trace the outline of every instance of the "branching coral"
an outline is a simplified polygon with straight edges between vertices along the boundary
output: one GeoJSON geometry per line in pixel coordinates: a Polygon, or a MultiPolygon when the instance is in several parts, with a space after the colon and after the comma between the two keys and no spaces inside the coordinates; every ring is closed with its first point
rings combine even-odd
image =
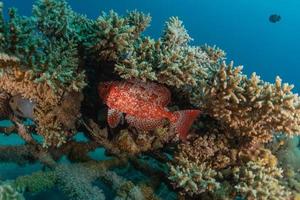
{"type": "Polygon", "coordinates": [[[135,41],[133,48],[125,57],[117,62],[115,69],[121,76],[123,78],[135,78],[153,80],[170,85],[173,85],[177,87],[182,87],[185,85],[196,85],[198,79],[206,75],[206,65],[209,61],[207,54],[198,47],[189,46],[188,43],[191,39],[184,27],[181,21],[178,18],[174,17],[167,22],[163,36],[157,41],[147,37],[135,41]]]}
{"type": "Polygon", "coordinates": [[[147,80],[157,81],[171,86],[175,86],[190,96],[190,103],[198,107],[215,119],[219,120],[228,125],[232,130],[233,134],[243,137],[253,142],[266,142],[271,140],[273,132],[283,132],[289,135],[292,135],[299,132],[299,97],[291,92],[293,85],[283,84],[278,76],[274,84],[262,81],[254,72],[250,78],[243,74],[240,67],[234,67],[232,63],[227,65],[224,61],[225,52],[215,47],[210,47],[206,45],[202,47],[197,47],[189,46],[190,37],[181,22],[178,18],[172,18],[166,24],[163,36],[157,41],[147,37],[136,39],[132,46],[132,49],[128,50],[126,55],[115,60],[116,64],[115,69],[118,74],[124,79],[136,78],[147,80]]]}
{"type": "Polygon", "coordinates": [[[265,199],[284,200],[291,198],[291,192],[286,189],[280,181],[280,178],[282,178],[282,172],[280,168],[274,167],[265,167],[258,164],[254,162],[250,161],[245,166],[238,169],[234,169],[234,176],[238,184],[235,187],[236,191],[243,197],[249,199],[261,199],[261,200],[265,199]]]}
{"type": "Polygon", "coordinates": [[[34,114],[33,119],[37,126],[36,131],[44,137],[44,146],[59,146],[65,142],[75,131],[75,123],[79,116],[80,104],[83,98],[81,93],[85,85],[85,76],[83,71],[79,69],[78,49],[77,42],[80,41],[73,37],[78,36],[74,23],[69,21],[68,18],[74,19],[72,12],[64,1],[48,1],[40,0],[34,7],[35,18],[19,17],[14,9],[10,10],[10,19],[7,23],[3,22],[3,32],[5,43],[3,51],[11,55],[15,55],[19,58],[2,53],[0,58],[1,64],[0,89],[12,96],[18,95],[35,103],[34,114]],[[64,16],[64,22],[58,21],[52,9],[64,16]],[[51,26],[52,33],[47,32],[51,26]],[[72,27],[65,30],[65,26],[72,27]],[[53,36],[58,33],[57,38],[53,36]],[[37,20],[37,25],[34,21],[37,20]]]}
{"type": "Polygon", "coordinates": [[[83,200],[87,199],[96,200],[100,200],[105,199],[105,197],[100,188],[97,187],[92,185],[93,180],[98,177],[96,177],[94,172],[83,166],[79,165],[74,165],[72,166],[60,166],[56,169],[56,173],[58,177],[59,184],[61,185],[62,189],[70,198],[78,200],[83,200]]]}
{"type": "Polygon", "coordinates": [[[141,32],[147,27],[151,20],[150,16],[136,11],[130,12],[126,17],[122,17],[113,11],[108,12],[110,13],[103,13],[96,21],[97,30],[98,30],[94,36],[97,42],[94,47],[96,51],[103,60],[117,60],[119,59],[130,51],[132,47],[132,43],[139,37],[141,32]]]}
{"type": "Polygon", "coordinates": [[[112,185],[112,188],[115,192],[116,190],[116,195],[115,200],[131,199],[132,200],[146,200],[146,199],[141,188],[135,185],[130,181],[128,181],[125,179],[119,176],[115,173],[110,171],[108,171],[101,175],[100,174],[100,178],[107,182],[110,185],[112,185]]]}
{"type": "Polygon", "coordinates": [[[220,67],[211,71],[209,80],[199,87],[195,89],[192,95],[191,100],[194,104],[202,108],[206,112],[215,118],[224,122],[234,131],[231,131],[239,136],[244,136],[249,138],[255,143],[271,141],[273,132],[282,132],[291,135],[299,133],[300,115],[299,108],[299,97],[291,92],[293,85],[283,84],[281,79],[277,76],[275,84],[267,83],[263,81],[254,73],[249,79],[241,73],[241,67],[233,67],[233,64],[227,65],[223,62],[220,67]]]}
{"type": "Polygon", "coordinates": [[[17,57],[11,56],[8,55],[4,53],[0,53],[0,68],[12,67],[16,67],[15,68],[19,66],[20,62],[20,61],[17,57]]]}
{"type": "Polygon", "coordinates": [[[159,127],[152,131],[137,131],[138,136],[135,136],[135,131],[131,129],[125,129],[121,130],[117,137],[114,140],[115,145],[122,151],[127,153],[130,154],[137,154],[151,150],[155,150],[160,148],[162,147],[171,140],[172,135],[175,135],[167,128],[169,127],[159,127]]]}
{"type": "MultiPolygon", "coordinates": [[[[33,7],[33,17],[23,17],[18,14],[16,9],[10,9],[8,21],[4,20],[2,3],[0,3],[0,119],[12,119],[13,127],[1,129],[8,135],[15,131],[25,140],[25,146],[10,146],[0,147],[0,159],[4,162],[15,162],[20,165],[39,161],[48,169],[17,178],[0,186],[1,195],[11,195],[22,200],[21,191],[36,193],[50,189],[57,185],[72,199],[105,199],[105,190],[102,191],[101,183],[108,185],[116,194],[114,199],[156,199],[155,191],[163,181],[172,190],[187,198],[231,199],[240,197],[250,199],[288,199],[299,190],[299,176],[295,175],[296,169],[288,170],[282,163],[284,159],[277,160],[275,156],[287,154],[279,149],[275,155],[263,145],[275,138],[272,136],[279,131],[286,136],[294,136],[300,132],[300,104],[298,95],[292,92],[293,85],[283,84],[278,76],[274,83],[263,82],[255,73],[248,77],[242,73],[242,67],[234,67],[232,63],[226,64],[224,51],[214,46],[190,46],[191,39],[182,22],[176,17],[171,17],[166,23],[162,36],[156,40],[141,34],[148,26],[152,17],[137,11],[128,12],[124,17],[113,11],[101,14],[98,19],[93,20],[74,12],[64,0],[38,0],[33,7]],[[203,112],[185,142],[177,141],[167,122],[153,131],[140,131],[123,124],[113,129],[106,126],[104,114],[105,108],[98,99],[97,88],[99,81],[121,79],[140,79],[144,81],[153,81],[169,87],[173,94],[170,111],[178,108],[195,107],[203,112]],[[147,185],[117,174],[110,168],[128,164],[150,177],[147,185]],[[118,158],[99,162],[91,162],[88,152],[99,147],[105,147],[105,154],[118,158]],[[79,131],[83,131],[88,142],[75,142],[72,137],[79,131]],[[64,156],[71,162],[87,162],[65,165],[61,165],[56,162],[64,156]],[[45,149],[35,138],[34,134],[43,135],[45,149]],[[34,122],[30,127],[22,123],[23,118],[29,118],[34,122]],[[151,157],[151,161],[139,162],[146,157],[137,157],[144,153],[151,157]],[[285,168],[283,172],[293,178],[283,178],[278,163],[285,168]],[[19,114],[26,106],[28,113],[19,114]],[[155,169],[150,165],[155,161],[155,169]]],[[[295,168],[296,162],[286,159],[295,168]]]]}
{"type": "Polygon", "coordinates": [[[300,159],[299,161],[300,155],[299,145],[300,137],[298,137],[300,136],[291,138],[284,135],[279,135],[276,139],[271,142],[273,143],[268,144],[272,151],[278,159],[278,162],[279,166],[283,168],[283,179],[285,180],[288,187],[293,189],[294,193],[298,193],[299,195],[300,189],[300,175],[299,171],[300,167],[300,159]]]}
{"type": "Polygon", "coordinates": [[[179,149],[175,154],[175,158],[180,160],[183,158],[187,159],[194,163],[199,165],[202,163],[206,163],[206,165],[215,169],[221,169],[227,167],[230,165],[234,164],[237,158],[237,149],[231,147],[230,142],[226,139],[224,135],[216,135],[213,134],[209,135],[205,135],[201,137],[198,137],[190,143],[184,143],[179,145],[179,149]]]}
{"type": "Polygon", "coordinates": [[[17,191],[19,190],[10,184],[12,183],[6,182],[2,182],[0,185],[0,199],[5,200],[25,200],[24,196],[23,195],[20,191],[17,191]]]}
{"type": "Polygon", "coordinates": [[[226,56],[226,53],[221,49],[216,46],[210,46],[206,44],[203,46],[201,46],[201,49],[207,54],[210,59],[211,63],[215,64],[216,63],[220,61],[225,60],[226,56]]]}
{"type": "Polygon", "coordinates": [[[54,187],[56,183],[57,179],[53,171],[44,172],[40,171],[38,172],[36,172],[30,175],[21,176],[16,179],[13,183],[14,186],[23,190],[33,193],[38,193],[44,191],[45,191],[54,187]]]}
{"type": "Polygon", "coordinates": [[[183,157],[176,159],[177,165],[171,165],[169,178],[173,183],[175,188],[179,188],[189,195],[192,196],[196,194],[200,194],[206,192],[211,192],[219,188],[220,184],[215,178],[217,175],[216,171],[207,166],[205,162],[199,165],[183,157]]]}
{"type": "Polygon", "coordinates": [[[153,199],[157,199],[152,191],[144,187],[141,188],[130,181],[128,181],[115,173],[111,171],[106,171],[111,168],[124,165],[123,161],[114,159],[99,163],[93,162],[89,162],[82,164],[56,165],[52,170],[43,171],[39,171],[29,175],[21,176],[14,180],[8,182],[4,182],[0,187],[4,187],[2,188],[9,191],[1,193],[1,195],[12,195],[19,198],[20,192],[27,191],[25,192],[38,193],[50,189],[57,186],[68,195],[71,199],[98,199],[96,200],[106,199],[100,188],[97,186],[96,179],[106,182],[116,194],[115,199],[153,199]]]}
{"type": "Polygon", "coordinates": [[[34,7],[34,17],[20,17],[15,9],[11,9],[9,13],[10,17],[9,21],[3,25],[4,47],[2,51],[9,54],[17,56],[19,58],[22,68],[24,68],[31,71],[32,77],[35,81],[43,81],[48,83],[54,90],[63,87],[67,87],[70,85],[78,85],[75,89],[80,90],[84,85],[84,77],[79,70],[77,43],[72,37],[77,34],[74,29],[66,30],[65,26],[70,26],[72,25],[68,18],[72,16],[71,14],[67,15],[67,11],[63,11],[70,9],[64,1],[48,1],[40,0],[34,7]],[[56,38],[54,32],[58,35],[60,30],[62,35],[56,38]],[[61,16],[57,15],[58,10],[61,16]],[[52,19],[54,17],[59,17],[59,21],[58,18],[52,19]],[[51,12],[55,10],[55,14],[51,12]]]}
{"type": "Polygon", "coordinates": [[[39,30],[44,34],[50,37],[54,37],[52,36],[58,37],[65,36],[68,31],[69,31],[71,24],[69,23],[69,19],[72,15],[73,14],[71,9],[67,4],[65,1],[45,0],[38,0],[33,7],[33,14],[36,19],[38,26],[39,30]]]}
{"type": "Polygon", "coordinates": [[[24,72],[22,80],[18,80],[17,76],[15,75],[14,71],[8,68],[2,75],[0,78],[0,87],[7,93],[13,96],[16,95],[20,95],[24,98],[32,101],[36,103],[34,114],[34,121],[36,122],[37,126],[38,133],[44,136],[46,145],[61,145],[65,140],[65,138],[69,135],[65,132],[73,133],[69,130],[74,130],[74,125],[75,121],[79,115],[80,103],[82,99],[81,95],[74,92],[63,94],[65,92],[62,90],[54,92],[51,88],[47,83],[36,83],[32,81],[30,76],[30,72],[24,72]],[[66,120],[62,119],[66,119],[66,115],[70,114],[74,115],[66,120]],[[69,95],[72,95],[72,101],[69,100],[69,95]],[[73,108],[68,108],[71,104],[73,108]],[[67,109],[69,113],[65,113],[67,109]],[[59,104],[63,104],[60,107],[59,104]],[[60,109],[59,111],[56,109],[60,109]]]}
{"type": "Polygon", "coordinates": [[[70,85],[72,90],[79,91],[85,86],[84,77],[83,72],[77,72],[78,62],[77,47],[74,41],[68,40],[64,40],[60,39],[58,40],[52,39],[49,44],[45,49],[45,54],[48,56],[44,58],[46,59],[41,61],[40,65],[34,69],[34,73],[39,74],[39,77],[35,79],[35,82],[46,82],[52,89],[56,90],[60,87],[70,85]]]}

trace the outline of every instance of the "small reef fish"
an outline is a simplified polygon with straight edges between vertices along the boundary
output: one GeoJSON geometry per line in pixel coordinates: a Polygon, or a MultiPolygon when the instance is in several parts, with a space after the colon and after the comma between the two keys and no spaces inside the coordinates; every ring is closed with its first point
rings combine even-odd
{"type": "Polygon", "coordinates": [[[27,99],[25,99],[20,95],[16,95],[12,97],[11,98],[9,102],[10,107],[16,116],[31,119],[33,119],[33,115],[34,111],[35,103],[27,99]]]}
{"type": "Polygon", "coordinates": [[[108,112],[107,121],[110,127],[114,128],[122,121],[124,114],[127,114],[125,118],[128,124],[140,130],[144,130],[145,131],[154,129],[162,124],[164,119],[168,119],[175,130],[178,133],[181,140],[186,140],[189,128],[200,113],[200,110],[186,110],[171,112],[166,108],[171,99],[171,93],[166,87],[152,82],[144,82],[136,80],[131,80],[129,81],[117,81],[103,82],[99,84],[98,91],[100,96],[109,109],[108,112]]]}
{"type": "Polygon", "coordinates": [[[281,16],[276,14],[273,14],[269,16],[269,21],[272,23],[276,23],[280,21],[281,20],[281,16]]]}

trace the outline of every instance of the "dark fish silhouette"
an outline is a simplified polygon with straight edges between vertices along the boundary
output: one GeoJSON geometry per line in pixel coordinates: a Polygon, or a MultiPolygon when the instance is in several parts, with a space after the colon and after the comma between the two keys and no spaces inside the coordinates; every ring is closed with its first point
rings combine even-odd
{"type": "Polygon", "coordinates": [[[276,23],[280,21],[281,20],[281,16],[276,14],[272,14],[271,16],[270,14],[269,21],[272,23],[276,23]]]}

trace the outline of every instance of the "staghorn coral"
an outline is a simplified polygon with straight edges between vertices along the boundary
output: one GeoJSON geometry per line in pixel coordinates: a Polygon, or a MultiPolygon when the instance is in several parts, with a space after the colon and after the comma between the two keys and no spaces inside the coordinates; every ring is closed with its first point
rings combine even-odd
{"type": "Polygon", "coordinates": [[[190,143],[186,143],[180,144],[178,149],[175,154],[175,159],[180,159],[184,158],[189,160],[189,161],[199,165],[205,162],[208,167],[212,167],[214,169],[220,169],[225,168],[235,163],[237,158],[237,149],[235,149],[224,135],[219,135],[211,134],[209,135],[199,136],[194,139],[190,143]]]}
{"type": "Polygon", "coordinates": [[[214,45],[215,46],[210,46],[206,44],[203,46],[201,46],[201,48],[208,56],[209,57],[212,64],[215,64],[220,61],[225,60],[226,56],[226,53],[221,49],[214,45]]]}
{"type": "Polygon", "coordinates": [[[46,107],[46,106],[58,104],[60,97],[60,96],[63,92],[62,90],[55,93],[46,83],[36,83],[31,80],[31,75],[29,71],[24,72],[23,79],[18,81],[18,77],[16,75],[16,71],[12,69],[6,69],[0,77],[0,87],[5,91],[11,95],[13,96],[17,95],[21,95],[23,98],[28,99],[34,102],[35,102],[42,107],[46,107]]]}
{"type": "MultiPolygon", "coordinates": [[[[191,180],[192,175],[190,168],[181,170],[181,175],[178,169],[183,168],[181,163],[185,160],[186,166],[193,166],[192,169],[204,167],[203,165],[217,173],[214,177],[219,186],[209,193],[205,192],[199,193],[193,193],[188,190],[184,190],[184,188],[191,188],[188,186],[182,187],[180,191],[183,196],[192,196],[193,198],[208,199],[233,199],[239,195],[247,198],[248,199],[269,199],[260,194],[259,198],[251,196],[250,191],[255,193],[254,189],[260,186],[253,186],[253,181],[250,181],[246,187],[244,181],[248,181],[248,179],[239,180],[235,179],[235,183],[232,182],[232,177],[237,175],[236,173],[242,173],[238,175],[243,176],[246,169],[247,164],[251,162],[264,169],[268,169],[280,172],[280,176],[274,175],[274,182],[278,181],[280,186],[278,188],[282,191],[282,195],[289,194],[289,198],[296,194],[298,184],[297,183],[297,178],[294,174],[288,177],[282,178],[282,172],[277,167],[277,159],[270,150],[262,147],[250,148],[237,148],[233,139],[225,137],[224,133],[217,129],[213,135],[208,126],[207,134],[200,136],[193,136],[188,143],[180,144],[174,156],[175,160],[169,165],[171,172],[170,174],[178,174],[185,178],[178,179],[179,175],[171,178],[171,183],[177,186],[182,183],[182,180],[191,180]],[[239,170],[245,170],[242,172],[239,170]]],[[[262,189],[262,192],[270,189],[272,193],[273,183],[268,184],[270,185],[262,189]]],[[[259,174],[257,170],[256,172],[249,172],[249,174],[259,174]]],[[[256,183],[259,185],[263,185],[265,183],[256,183]]],[[[253,177],[253,180],[257,180],[258,178],[253,177]]],[[[273,194],[267,194],[273,197],[273,194]]],[[[264,182],[268,180],[260,180],[264,182]]]]}
{"type": "MultiPolygon", "coordinates": [[[[10,9],[9,14],[10,18],[8,22],[4,22],[3,34],[4,36],[4,53],[17,56],[21,66],[22,70],[26,69],[25,71],[30,70],[33,80],[40,82],[47,82],[47,84],[55,90],[73,85],[75,90],[81,90],[85,85],[83,72],[79,68],[79,64],[77,44],[77,40],[72,38],[76,36],[75,28],[65,31],[57,38],[53,37],[55,32],[64,30],[62,17],[53,24],[51,20],[53,16],[58,17],[57,13],[59,12],[67,18],[74,17],[73,15],[68,16],[67,13],[61,10],[68,10],[68,8],[65,1],[53,1],[40,0],[34,7],[34,17],[20,17],[15,9],[10,9]],[[57,12],[53,13],[47,13],[52,10],[57,12]]],[[[68,20],[65,20],[66,23],[74,24],[68,20]]]]}
{"type": "Polygon", "coordinates": [[[142,192],[139,187],[135,186],[132,182],[128,181],[125,179],[119,176],[115,173],[110,171],[108,171],[99,177],[104,180],[105,180],[108,184],[112,186],[112,190],[113,188],[116,192],[116,196],[115,200],[129,199],[136,200],[140,199],[143,200],[144,198],[144,196],[142,192]]]}
{"type": "Polygon", "coordinates": [[[0,199],[3,200],[25,200],[25,199],[22,193],[17,189],[13,186],[12,186],[10,182],[2,182],[0,185],[0,199]]]}
{"type": "Polygon", "coordinates": [[[55,173],[56,173],[58,177],[58,181],[62,189],[70,198],[78,200],[83,200],[87,199],[96,200],[100,200],[105,199],[105,197],[100,188],[97,187],[92,185],[92,182],[96,179],[95,172],[94,172],[85,167],[80,165],[76,165],[70,166],[63,165],[56,168],[55,173]]]}
{"type": "MultiPolygon", "coordinates": [[[[75,131],[75,121],[79,118],[80,103],[83,99],[81,93],[86,84],[84,71],[79,69],[78,42],[82,39],[79,32],[76,32],[79,25],[75,14],[67,5],[65,1],[45,0],[40,0],[35,5],[33,11],[35,17],[20,17],[15,9],[10,9],[9,14],[10,18],[8,22],[3,21],[3,27],[2,32],[4,42],[3,49],[4,53],[1,53],[1,62],[0,89],[12,96],[20,95],[25,100],[29,100],[35,103],[33,119],[37,126],[36,130],[40,135],[44,136],[44,142],[45,146],[59,146],[65,142],[75,131]],[[57,21],[59,15],[61,19],[57,21]],[[48,32],[50,27],[52,32],[48,32]]],[[[79,18],[84,21],[83,17],[79,18]]]]}
{"type": "Polygon", "coordinates": [[[212,192],[220,187],[220,183],[214,178],[217,176],[217,172],[206,165],[205,161],[199,165],[183,157],[181,157],[176,159],[176,165],[170,165],[170,171],[169,178],[175,188],[179,188],[185,193],[191,196],[202,193],[207,192],[212,192]]]}
{"type": "Polygon", "coordinates": [[[191,96],[191,100],[193,104],[203,109],[203,111],[226,124],[232,129],[232,133],[238,136],[247,138],[254,143],[263,143],[271,140],[273,132],[283,132],[286,134],[291,135],[299,133],[299,122],[300,117],[299,106],[299,97],[291,92],[293,85],[283,84],[278,76],[274,84],[269,83],[262,81],[254,72],[249,79],[241,73],[242,67],[233,67],[233,63],[226,65],[223,61],[220,66],[211,71],[209,80],[193,90],[191,96]]]}
{"type": "Polygon", "coordinates": [[[41,172],[43,171],[40,171],[36,172],[32,173],[34,174],[22,176],[19,177],[14,180],[13,184],[16,188],[20,188],[25,191],[27,191],[33,193],[38,193],[44,191],[46,191],[54,187],[56,183],[57,179],[53,171],[41,172]]]}
{"type": "Polygon", "coordinates": [[[268,149],[261,147],[260,148],[254,149],[244,149],[240,150],[238,154],[238,158],[244,163],[246,163],[250,161],[252,161],[262,166],[267,167],[273,168],[277,166],[278,162],[278,160],[276,156],[272,154],[272,152],[268,149]]]}
{"type": "Polygon", "coordinates": [[[238,194],[247,199],[257,199],[262,200],[267,199],[282,200],[291,199],[291,193],[288,189],[284,187],[280,179],[282,178],[282,170],[276,167],[265,167],[258,164],[254,162],[250,161],[245,166],[238,168],[233,169],[234,171],[234,179],[236,180],[237,184],[235,188],[238,194]]]}
{"type": "Polygon", "coordinates": [[[31,73],[27,71],[24,73],[24,77],[20,82],[17,78],[13,70],[7,68],[0,78],[0,86],[4,91],[13,96],[17,95],[21,95],[24,99],[28,99],[36,104],[34,109],[33,118],[37,126],[36,130],[40,135],[44,136],[46,146],[59,146],[66,141],[65,140],[68,135],[72,135],[72,133],[75,129],[75,122],[79,116],[80,104],[82,100],[82,96],[73,90],[73,92],[67,93],[65,95],[63,90],[56,91],[52,90],[50,86],[46,83],[37,83],[31,80],[31,73]],[[68,115],[72,113],[72,117],[67,117],[64,115],[68,115]],[[72,96],[72,100],[70,102],[70,96],[72,96]]]}
{"type": "Polygon", "coordinates": [[[136,39],[132,46],[133,49],[127,51],[126,56],[120,56],[121,59],[116,59],[115,70],[121,77],[127,79],[136,78],[155,81],[179,88],[183,92],[188,94],[191,103],[212,117],[226,124],[232,129],[232,133],[254,143],[267,142],[271,140],[273,132],[283,132],[289,135],[295,134],[299,132],[299,99],[297,95],[292,93],[293,85],[281,84],[281,80],[278,76],[274,84],[262,81],[254,72],[249,79],[246,75],[242,74],[242,67],[233,67],[233,62],[227,65],[224,61],[225,57],[225,53],[221,50],[215,47],[211,47],[206,45],[202,47],[194,47],[188,45],[190,38],[181,21],[176,18],[172,18],[167,22],[163,36],[157,41],[147,37],[143,37],[136,39]]]}
{"type": "Polygon", "coordinates": [[[46,82],[55,92],[58,88],[63,87],[67,87],[70,85],[72,90],[79,91],[86,85],[84,81],[84,72],[77,72],[78,62],[77,49],[76,44],[71,40],[65,40],[61,39],[57,40],[53,39],[49,43],[49,44],[44,50],[46,55],[45,60],[41,61],[41,65],[38,65],[39,68],[33,70],[33,74],[37,74],[38,75],[34,82],[46,82]]]}
{"type": "MultiPolygon", "coordinates": [[[[99,163],[95,162],[89,162],[82,164],[59,165],[57,164],[52,168],[48,170],[44,171],[38,171],[28,175],[18,177],[14,180],[12,180],[1,183],[0,190],[1,199],[8,197],[19,199],[23,195],[20,195],[24,192],[30,192],[36,194],[48,190],[57,186],[61,189],[66,192],[66,194],[74,199],[83,199],[87,198],[100,200],[101,199],[105,199],[104,195],[98,187],[93,185],[93,181],[100,177],[104,176],[104,175],[109,168],[125,165],[123,160],[111,159],[112,160],[104,161],[99,163]]],[[[115,180],[123,180],[121,177],[115,180]]],[[[118,182],[114,182],[114,184],[119,184],[118,182]]],[[[124,194],[125,196],[125,189],[124,194]]]]}
{"type": "Polygon", "coordinates": [[[140,149],[133,139],[128,130],[124,129],[126,130],[121,130],[119,135],[116,138],[115,143],[121,151],[127,152],[133,154],[139,153],[140,151],[140,149]]]}
{"type": "Polygon", "coordinates": [[[13,67],[19,67],[20,61],[17,57],[8,55],[9,54],[1,53],[0,54],[0,68],[13,67]]]}
{"type": "Polygon", "coordinates": [[[180,87],[187,85],[191,85],[195,86],[197,83],[197,79],[201,78],[206,76],[206,65],[209,61],[209,58],[205,52],[201,50],[201,48],[189,46],[188,43],[191,39],[180,20],[173,16],[166,24],[163,36],[157,41],[147,37],[136,40],[132,50],[122,59],[117,62],[115,69],[118,74],[123,78],[127,79],[134,78],[138,78],[144,80],[154,80],[169,85],[180,87]]]}
{"type": "MultiPolygon", "coordinates": [[[[126,16],[121,16],[114,12],[104,13],[95,21],[73,11],[64,0],[38,0],[33,9],[33,17],[20,17],[15,9],[10,9],[8,22],[3,19],[2,2],[0,7],[0,119],[12,119],[15,127],[1,129],[8,133],[16,129],[26,142],[26,146],[0,147],[0,158],[2,162],[14,162],[21,165],[38,161],[48,169],[25,176],[18,177],[11,186],[33,193],[48,190],[56,185],[75,199],[105,199],[104,195],[97,183],[104,182],[117,194],[115,199],[155,199],[153,192],[163,182],[172,190],[181,194],[182,198],[203,199],[232,199],[241,197],[251,199],[264,199],[273,197],[286,199],[300,191],[296,159],[286,160],[288,164],[293,165],[292,169],[284,166],[285,160],[278,159],[278,163],[283,167],[285,179],[277,166],[277,159],[274,155],[285,155],[289,152],[298,153],[293,151],[278,151],[273,154],[262,144],[272,140],[275,132],[280,132],[284,135],[294,136],[299,130],[299,97],[292,93],[292,85],[282,84],[278,77],[274,84],[262,81],[255,73],[250,78],[244,75],[241,68],[225,63],[225,52],[214,46],[190,46],[191,39],[182,22],[176,17],[172,17],[166,23],[162,36],[157,40],[141,35],[151,21],[150,16],[137,11],[129,12],[126,16]],[[97,114],[90,114],[90,110],[104,110],[96,95],[98,82],[107,79],[137,79],[150,80],[169,86],[175,97],[171,103],[173,107],[184,107],[193,105],[203,111],[204,115],[199,119],[186,143],[178,143],[167,124],[153,131],[143,132],[123,126],[119,129],[104,127],[102,111],[97,114]],[[128,166],[127,160],[136,170],[142,172],[149,178],[150,187],[141,184],[137,185],[112,171],[106,171],[115,166],[128,166]],[[56,162],[65,156],[72,162],[84,162],[93,160],[87,153],[99,147],[104,147],[108,155],[119,158],[106,161],[71,164],[59,166],[56,162]],[[17,108],[8,106],[8,101],[19,96],[27,102],[34,102],[33,115],[11,116],[17,108]],[[78,131],[83,131],[88,138],[88,142],[75,143],[71,138],[78,131]],[[33,117],[34,125],[27,127],[21,123],[21,117],[33,117]],[[32,136],[35,132],[43,136],[45,149],[32,136]],[[136,164],[138,159],[148,162],[149,166],[136,164]],[[87,98],[86,105],[81,106],[83,95],[87,98]],[[153,163],[161,170],[149,170],[153,163]],[[151,157],[150,161],[145,159],[141,154],[151,157]],[[87,90],[82,89],[89,83],[87,90]]],[[[296,142],[291,145],[295,149],[296,142]]]]}
{"type": "Polygon", "coordinates": [[[276,157],[277,157],[279,166],[282,167],[284,176],[283,179],[285,180],[286,184],[285,186],[293,189],[293,193],[296,194],[300,192],[300,176],[299,172],[300,166],[299,154],[300,156],[299,143],[300,139],[299,136],[291,138],[281,134],[272,141],[268,146],[272,151],[276,157]]]}
{"type": "Polygon", "coordinates": [[[164,125],[160,126],[153,130],[149,131],[137,130],[133,128],[127,129],[122,129],[114,139],[113,142],[120,150],[129,154],[138,154],[144,152],[155,150],[162,148],[165,144],[169,143],[172,139],[176,140],[177,138],[174,139],[174,132],[170,131],[169,125],[167,123],[164,125]]]}
{"type": "Polygon", "coordinates": [[[38,0],[33,6],[33,15],[36,19],[37,25],[40,31],[47,36],[51,37],[55,36],[56,37],[62,37],[66,36],[67,33],[70,32],[73,27],[69,27],[72,25],[69,21],[70,17],[72,17],[72,12],[71,8],[67,5],[66,1],[44,0],[38,0]]]}
{"type": "Polygon", "coordinates": [[[95,21],[97,29],[96,35],[94,35],[96,42],[93,47],[99,55],[101,59],[111,61],[120,59],[122,56],[130,51],[132,47],[131,45],[140,35],[148,25],[151,21],[151,17],[140,12],[135,11],[128,13],[126,17],[121,17],[115,11],[110,11],[108,14],[103,12],[101,16],[95,21]]]}
{"type": "Polygon", "coordinates": [[[293,137],[292,138],[281,135],[281,138],[280,136],[274,140],[269,145],[274,153],[278,159],[280,166],[284,167],[285,168],[291,168],[295,170],[296,170],[300,169],[300,160],[299,158],[300,152],[299,148],[300,138],[299,136],[293,137]],[[273,148],[276,146],[274,145],[279,145],[278,148],[273,148]]]}

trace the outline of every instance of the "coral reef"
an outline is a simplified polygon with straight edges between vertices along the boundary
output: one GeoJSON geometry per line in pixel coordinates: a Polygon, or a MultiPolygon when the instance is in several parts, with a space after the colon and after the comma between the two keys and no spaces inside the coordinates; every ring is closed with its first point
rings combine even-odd
{"type": "Polygon", "coordinates": [[[2,182],[0,186],[0,199],[7,200],[25,200],[25,199],[22,193],[8,182],[2,182]]]}
{"type": "MultiPolygon", "coordinates": [[[[1,182],[0,187],[0,199],[22,199],[29,193],[33,195],[54,189],[58,189],[71,199],[178,199],[298,199],[300,192],[299,158],[300,104],[298,95],[292,92],[293,86],[283,82],[278,76],[273,83],[267,83],[254,73],[249,77],[242,72],[242,67],[226,62],[226,53],[215,45],[191,46],[192,39],[179,17],[171,17],[166,23],[160,38],[154,39],[142,33],[150,24],[151,16],[135,10],[122,16],[113,11],[102,13],[95,21],[75,12],[64,0],[37,0],[33,7],[33,16],[29,17],[19,15],[15,8],[8,9],[8,18],[3,17],[3,3],[0,1],[0,120],[10,120],[12,124],[0,128],[5,137],[11,137],[17,133],[23,140],[25,144],[0,146],[0,163],[13,163],[22,166],[38,163],[42,166],[41,170],[1,182]],[[162,120],[159,126],[152,130],[142,130],[124,120],[113,128],[107,125],[107,107],[99,97],[97,86],[105,81],[140,81],[145,90],[159,84],[170,90],[168,106],[163,108],[171,112],[183,109],[198,109],[203,112],[193,125],[185,142],[178,139],[172,126],[173,120],[162,120]],[[104,150],[104,154],[101,159],[93,157],[93,152],[104,150]],[[79,141],[77,132],[81,132],[83,139],[79,141]]],[[[150,98],[158,99],[156,92],[150,98]]]]}
{"type": "Polygon", "coordinates": [[[123,78],[128,79],[135,77],[143,80],[154,80],[169,85],[180,87],[188,85],[196,86],[197,79],[200,79],[206,75],[207,65],[209,62],[209,58],[205,52],[198,47],[192,47],[187,44],[191,39],[180,20],[173,16],[167,23],[162,37],[157,41],[154,40],[148,37],[143,38],[143,37],[135,41],[134,49],[128,55],[123,58],[125,59],[118,60],[115,68],[116,72],[123,78]]]}
{"type": "Polygon", "coordinates": [[[171,166],[169,179],[176,184],[175,187],[182,188],[182,190],[186,193],[192,196],[196,194],[200,194],[204,192],[211,191],[213,191],[219,187],[220,187],[220,184],[216,181],[215,177],[217,176],[217,172],[206,165],[205,161],[199,165],[184,158],[179,158],[177,163],[176,166],[172,165],[171,166]]]}
{"type": "Polygon", "coordinates": [[[105,199],[105,197],[102,192],[98,187],[94,186],[91,184],[94,180],[96,177],[94,172],[83,166],[72,165],[74,166],[61,166],[57,167],[56,172],[56,173],[58,177],[58,181],[61,186],[63,191],[72,199],[80,200],[87,199],[96,200],[100,200],[105,199]]]}
{"type": "Polygon", "coordinates": [[[291,198],[291,193],[284,187],[282,183],[280,183],[280,179],[282,176],[282,172],[279,168],[273,167],[274,168],[266,167],[262,166],[250,161],[244,167],[234,170],[234,177],[236,180],[237,184],[235,187],[236,191],[243,197],[247,199],[274,199],[283,200],[291,198]]]}
{"type": "Polygon", "coordinates": [[[293,85],[283,84],[281,80],[278,76],[274,85],[263,81],[254,72],[249,79],[241,73],[241,67],[233,67],[233,64],[227,65],[223,61],[218,68],[210,72],[210,79],[205,83],[196,89],[192,95],[191,101],[196,105],[200,107],[211,116],[223,122],[233,129],[232,132],[238,136],[247,138],[255,143],[264,143],[270,141],[274,132],[283,132],[286,134],[291,135],[299,133],[299,99],[298,95],[291,92],[293,85]]]}

